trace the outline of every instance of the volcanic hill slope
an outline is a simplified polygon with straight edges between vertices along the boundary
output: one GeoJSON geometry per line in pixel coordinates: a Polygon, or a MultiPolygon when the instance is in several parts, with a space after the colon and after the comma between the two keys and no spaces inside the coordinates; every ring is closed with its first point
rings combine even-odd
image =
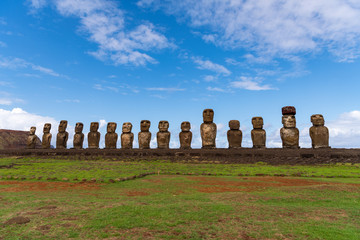
{"type": "MultiPolygon", "coordinates": [[[[27,138],[29,134],[29,131],[20,131],[14,130],[0,129],[0,149],[22,148],[26,148],[26,144],[27,138]]],[[[36,146],[36,148],[41,148],[41,142],[39,137],[36,146]]]]}

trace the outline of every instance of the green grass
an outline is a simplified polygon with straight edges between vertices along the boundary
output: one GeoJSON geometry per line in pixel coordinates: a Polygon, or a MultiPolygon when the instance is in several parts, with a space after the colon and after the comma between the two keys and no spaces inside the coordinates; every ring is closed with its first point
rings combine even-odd
{"type": "Polygon", "coordinates": [[[113,183],[83,183],[52,181],[16,181],[0,180],[0,239],[233,239],[360,239],[360,182],[358,165],[281,166],[271,166],[262,164],[246,165],[239,165],[172,163],[165,161],[116,162],[112,161],[84,161],[40,159],[0,159],[0,166],[16,163],[14,168],[0,168],[0,176],[36,176],[65,178],[98,178],[107,179],[135,175],[146,172],[159,171],[160,175],[153,175],[129,181],[113,183]],[[30,222],[22,225],[5,225],[1,224],[15,216],[22,216],[30,218],[30,222]],[[304,176],[317,176],[315,177],[252,177],[257,174],[279,174],[292,175],[300,172],[304,176]],[[210,173],[217,176],[197,176],[181,175],[189,173],[197,174],[210,173]],[[237,176],[239,173],[251,176],[237,176]],[[319,176],[330,176],[335,178],[326,178],[319,176]]]}

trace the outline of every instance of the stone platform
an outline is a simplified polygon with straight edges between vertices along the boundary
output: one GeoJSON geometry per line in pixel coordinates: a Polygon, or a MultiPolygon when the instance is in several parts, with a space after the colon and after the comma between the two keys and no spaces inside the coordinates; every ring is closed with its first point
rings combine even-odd
{"type": "Polygon", "coordinates": [[[277,148],[255,149],[250,148],[232,149],[224,149],[219,148],[215,149],[191,149],[187,150],[175,149],[83,149],[79,150],[75,149],[12,149],[0,150],[0,157],[26,157],[47,158],[64,159],[87,160],[107,159],[117,161],[124,160],[128,161],[147,160],[169,160],[179,162],[208,163],[237,163],[241,164],[262,162],[273,165],[287,164],[294,165],[334,164],[337,163],[360,163],[360,149],[287,149],[277,148]]]}

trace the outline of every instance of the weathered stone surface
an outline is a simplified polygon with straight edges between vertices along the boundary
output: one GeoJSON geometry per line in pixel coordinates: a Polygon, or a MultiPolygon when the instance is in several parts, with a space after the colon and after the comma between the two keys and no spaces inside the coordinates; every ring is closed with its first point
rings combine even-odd
{"type": "Polygon", "coordinates": [[[169,149],[170,136],[171,136],[170,132],[168,131],[169,125],[169,123],[170,122],[162,120],[164,121],[159,121],[158,128],[159,128],[159,132],[157,134],[157,144],[159,149],[169,149]]]}
{"type": "Polygon", "coordinates": [[[142,120],[140,126],[141,130],[142,131],[138,133],[138,137],[139,147],[141,149],[148,149],[150,148],[151,134],[149,131],[151,123],[149,120],[142,120]]]}
{"type": "Polygon", "coordinates": [[[282,108],[282,115],[296,115],[296,111],[295,107],[291,106],[286,106],[282,108]]]}
{"type": "Polygon", "coordinates": [[[124,149],[132,149],[133,147],[134,134],[130,131],[132,131],[132,124],[129,122],[125,122],[122,127],[121,142],[121,147],[124,149]]]}
{"type": "Polygon", "coordinates": [[[266,146],[266,132],[263,128],[263,118],[261,117],[253,117],[252,120],[253,129],[251,132],[251,136],[253,144],[253,148],[265,148],[266,146]]]}
{"type": "Polygon", "coordinates": [[[229,144],[229,148],[241,148],[242,138],[242,132],[240,129],[240,122],[237,120],[230,120],[229,123],[230,131],[229,129],[227,133],[227,137],[229,144]]]}
{"type": "Polygon", "coordinates": [[[117,123],[113,122],[109,122],[107,125],[107,132],[105,136],[105,148],[108,149],[116,149],[117,143],[118,135],[119,134],[115,133],[117,127],[117,123]]]}
{"type": "Polygon", "coordinates": [[[282,119],[282,123],[284,127],[280,129],[280,133],[282,141],[283,148],[299,148],[299,131],[296,127],[296,120],[294,115],[283,115],[282,119]]]}
{"type": "Polygon", "coordinates": [[[83,129],[83,123],[79,122],[77,122],[75,128],[75,132],[73,142],[73,147],[76,149],[81,149],[83,148],[84,134],[82,133],[83,129]]]}
{"type": "Polygon", "coordinates": [[[216,140],[217,127],[215,123],[213,123],[214,111],[211,109],[205,109],[203,112],[203,122],[200,127],[201,136],[202,140],[202,148],[216,148],[216,144],[215,140],[216,140]]]}
{"type": "Polygon", "coordinates": [[[324,126],[325,122],[322,114],[315,114],[311,116],[311,121],[313,125],[309,130],[310,135],[312,142],[312,148],[329,148],[329,133],[328,128],[324,126]]]}
{"type": "Polygon", "coordinates": [[[58,132],[56,140],[56,148],[58,149],[62,149],[67,148],[68,132],[66,132],[66,130],[68,122],[65,120],[61,120],[58,128],[58,132]]]}
{"type": "Polygon", "coordinates": [[[97,149],[99,148],[100,136],[101,135],[99,131],[98,133],[99,123],[97,122],[91,122],[90,127],[90,132],[88,134],[88,148],[93,149],[97,149]]]}
{"type": "Polygon", "coordinates": [[[43,129],[42,144],[42,148],[47,149],[49,149],[51,145],[52,134],[50,132],[51,128],[51,124],[49,123],[45,123],[43,129]]]}
{"type": "Polygon", "coordinates": [[[27,148],[32,149],[36,148],[36,145],[38,137],[35,135],[36,129],[36,127],[32,126],[30,129],[29,135],[27,139],[27,148]]]}
{"type": "Polygon", "coordinates": [[[179,134],[180,145],[180,149],[191,149],[192,133],[190,130],[191,129],[191,125],[190,122],[186,121],[185,121],[181,123],[181,130],[182,130],[179,134]]]}

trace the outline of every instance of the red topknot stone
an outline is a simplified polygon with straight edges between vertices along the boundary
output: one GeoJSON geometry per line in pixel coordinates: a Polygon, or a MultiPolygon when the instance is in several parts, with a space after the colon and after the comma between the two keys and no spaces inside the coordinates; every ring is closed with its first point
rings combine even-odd
{"type": "Polygon", "coordinates": [[[282,115],[296,115],[296,111],[295,107],[291,106],[286,106],[282,108],[282,115]]]}

